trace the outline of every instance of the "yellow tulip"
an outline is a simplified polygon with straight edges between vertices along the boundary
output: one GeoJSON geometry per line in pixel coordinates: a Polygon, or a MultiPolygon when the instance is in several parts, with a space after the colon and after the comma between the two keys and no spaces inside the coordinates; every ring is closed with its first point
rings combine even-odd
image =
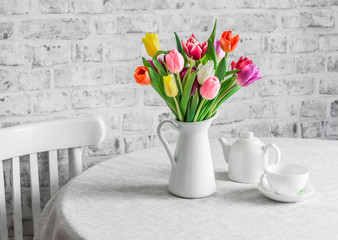
{"type": "Polygon", "coordinates": [[[142,38],[142,40],[145,46],[145,48],[147,52],[150,57],[154,57],[157,51],[161,50],[160,43],[158,38],[158,34],[148,33],[147,32],[144,38],[142,38]]]}
{"type": "Polygon", "coordinates": [[[166,95],[170,97],[174,97],[178,95],[178,89],[176,83],[174,79],[171,75],[168,75],[163,77],[164,85],[166,95]]]}

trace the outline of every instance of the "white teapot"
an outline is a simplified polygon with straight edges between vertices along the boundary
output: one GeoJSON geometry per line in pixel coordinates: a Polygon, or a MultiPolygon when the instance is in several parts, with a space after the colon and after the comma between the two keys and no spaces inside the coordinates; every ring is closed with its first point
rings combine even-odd
{"type": "Polygon", "coordinates": [[[275,162],[276,164],[279,163],[281,154],[279,148],[274,144],[265,144],[259,139],[254,136],[253,132],[247,132],[244,136],[240,138],[232,144],[231,144],[223,138],[219,139],[222,146],[225,159],[228,164],[228,178],[233,181],[245,183],[258,183],[261,175],[264,171],[268,164],[268,149],[272,148],[276,151],[277,155],[275,162]]]}

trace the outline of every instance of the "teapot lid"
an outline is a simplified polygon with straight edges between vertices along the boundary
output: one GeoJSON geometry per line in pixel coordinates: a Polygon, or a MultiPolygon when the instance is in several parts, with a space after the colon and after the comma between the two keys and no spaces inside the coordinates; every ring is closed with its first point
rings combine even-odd
{"type": "Polygon", "coordinates": [[[261,140],[259,138],[255,137],[254,138],[254,133],[252,132],[247,132],[240,138],[239,138],[238,142],[240,143],[244,143],[257,144],[261,143],[261,140]]]}

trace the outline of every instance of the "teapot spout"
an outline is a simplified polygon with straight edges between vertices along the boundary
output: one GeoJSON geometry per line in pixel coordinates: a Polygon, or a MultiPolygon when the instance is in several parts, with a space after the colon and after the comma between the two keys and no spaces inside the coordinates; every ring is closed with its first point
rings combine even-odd
{"type": "Polygon", "coordinates": [[[229,154],[231,146],[231,144],[224,138],[220,138],[219,140],[221,144],[223,149],[224,157],[227,163],[228,163],[229,159],[229,154]]]}

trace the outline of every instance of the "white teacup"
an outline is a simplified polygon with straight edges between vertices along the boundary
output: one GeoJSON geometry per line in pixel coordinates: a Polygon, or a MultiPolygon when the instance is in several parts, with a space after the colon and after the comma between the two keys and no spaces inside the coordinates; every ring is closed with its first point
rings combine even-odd
{"type": "Polygon", "coordinates": [[[302,166],[290,164],[274,164],[266,167],[263,174],[261,175],[260,182],[264,185],[263,181],[266,177],[269,187],[277,193],[283,195],[295,195],[305,187],[307,183],[309,177],[309,173],[308,169],[302,166]]]}

